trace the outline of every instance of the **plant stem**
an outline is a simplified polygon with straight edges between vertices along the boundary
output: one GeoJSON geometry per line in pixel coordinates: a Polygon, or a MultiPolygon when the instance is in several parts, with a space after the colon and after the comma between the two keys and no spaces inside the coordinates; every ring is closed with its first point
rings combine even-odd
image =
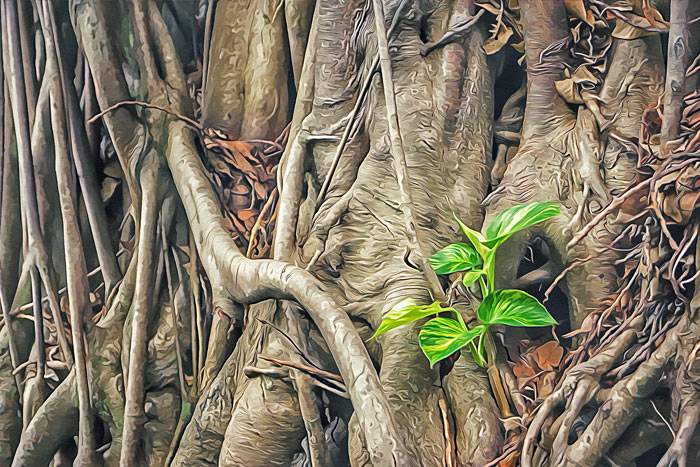
{"type": "Polygon", "coordinates": [[[496,345],[491,334],[488,329],[484,333],[486,342],[485,344],[485,348],[487,355],[487,373],[491,387],[495,397],[496,402],[504,418],[508,418],[513,416],[506,396],[503,382],[501,378],[500,373],[496,364],[496,345]]]}
{"type": "Polygon", "coordinates": [[[487,285],[482,275],[479,278],[479,283],[481,288],[482,296],[482,300],[485,299],[488,294],[488,290],[487,285]]]}

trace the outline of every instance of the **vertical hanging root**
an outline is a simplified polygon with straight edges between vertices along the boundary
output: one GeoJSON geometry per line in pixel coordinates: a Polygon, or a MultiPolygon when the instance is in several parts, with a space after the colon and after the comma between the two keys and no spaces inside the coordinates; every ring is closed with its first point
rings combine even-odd
{"type": "Polygon", "coordinates": [[[138,237],[138,258],[133,305],[133,312],[131,337],[127,375],[126,399],[120,465],[126,467],[135,465],[139,444],[139,431],[144,421],[144,371],[146,359],[147,330],[154,296],[153,281],[157,250],[155,246],[157,221],[159,217],[158,208],[159,204],[154,189],[157,179],[153,168],[145,168],[141,173],[143,193],[138,237]]]}
{"type": "Polygon", "coordinates": [[[73,348],[75,355],[75,371],[77,378],[76,384],[79,404],[79,435],[76,465],[96,465],[95,446],[93,431],[93,421],[87,370],[85,341],[84,336],[84,314],[89,308],[87,269],[76,209],[77,197],[75,192],[73,172],[68,151],[69,145],[63,91],[59,68],[60,64],[56,52],[53,15],[49,2],[43,1],[42,25],[47,51],[47,64],[44,79],[50,80],[51,114],[55,153],[55,168],[58,185],[64,238],[64,250],[66,254],[66,282],[70,312],[73,348]]]}
{"type": "Polygon", "coordinates": [[[306,430],[311,463],[312,467],[322,467],[332,465],[331,457],[326,447],[326,441],[318,407],[318,401],[313,389],[311,377],[297,370],[293,370],[292,373],[294,384],[298,393],[300,411],[303,419],[306,430]]]}

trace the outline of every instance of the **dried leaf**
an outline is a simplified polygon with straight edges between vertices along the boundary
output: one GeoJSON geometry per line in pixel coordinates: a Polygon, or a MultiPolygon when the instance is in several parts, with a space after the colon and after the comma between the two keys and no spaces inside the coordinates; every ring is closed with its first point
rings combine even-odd
{"type": "Polygon", "coordinates": [[[513,368],[513,372],[517,379],[518,385],[521,389],[525,384],[529,380],[537,374],[534,369],[524,361],[518,361],[513,368]]]}
{"type": "Polygon", "coordinates": [[[577,84],[589,84],[596,85],[598,81],[591,71],[585,66],[579,66],[572,76],[573,82],[577,84]]]}
{"type": "Polygon", "coordinates": [[[113,178],[118,179],[122,178],[122,172],[121,167],[118,160],[114,160],[105,165],[104,170],[104,174],[108,176],[113,178]]]}
{"type": "Polygon", "coordinates": [[[521,53],[524,53],[525,48],[525,44],[524,40],[517,43],[511,44],[511,47],[517,51],[521,53]]]}
{"type": "Polygon", "coordinates": [[[657,27],[662,27],[670,25],[667,21],[665,21],[661,13],[655,8],[650,5],[649,2],[645,0],[643,3],[643,14],[645,18],[649,21],[652,26],[657,27]]]}
{"type": "Polygon", "coordinates": [[[113,196],[116,189],[120,182],[119,181],[109,177],[105,177],[102,185],[101,192],[102,201],[107,202],[113,196]]]}
{"type": "Polygon", "coordinates": [[[493,36],[486,41],[483,45],[483,49],[487,55],[491,55],[496,53],[502,49],[507,43],[510,38],[513,34],[512,29],[502,24],[496,36],[493,36]]]}
{"type": "Polygon", "coordinates": [[[555,86],[559,94],[566,102],[574,104],[582,104],[583,102],[577,86],[572,78],[567,78],[559,81],[555,81],[555,86]]]}
{"type": "Polygon", "coordinates": [[[658,33],[648,31],[641,28],[651,28],[653,27],[647,18],[629,13],[621,13],[628,21],[626,22],[621,19],[617,19],[615,23],[615,28],[611,34],[614,38],[629,40],[651,36],[658,33]]]}
{"type": "Polygon", "coordinates": [[[239,195],[247,195],[250,193],[250,189],[246,184],[242,183],[238,183],[233,186],[230,190],[232,194],[239,195]]]}
{"type": "Polygon", "coordinates": [[[256,211],[252,209],[241,209],[236,212],[237,216],[240,220],[245,222],[256,214],[256,211]]]}
{"type": "Polygon", "coordinates": [[[564,0],[566,8],[568,14],[572,16],[580,19],[592,26],[594,21],[593,15],[591,11],[586,10],[583,0],[564,0]]]}
{"type": "Polygon", "coordinates": [[[544,398],[551,394],[554,390],[556,383],[556,374],[553,372],[548,372],[540,377],[537,382],[538,394],[539,398],[544,398]]]}
{"type": "Polygon", "coordinates": [[[537,348],[533,353],[533,358],[541,370],[554,370],[559,364],[563,356],[564,350],[556,341],[550,341],[537,348]]]}

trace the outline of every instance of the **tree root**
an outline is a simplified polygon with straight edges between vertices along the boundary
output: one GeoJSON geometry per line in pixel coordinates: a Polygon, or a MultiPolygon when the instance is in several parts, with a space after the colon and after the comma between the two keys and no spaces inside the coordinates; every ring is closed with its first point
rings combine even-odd
{"type": "Polygon", "coordinates": [[[190,131],[180,122],[170,122],[170,148],[168,158],[175,182],[188,214],[205,269],[217,269],[233,284],[229,290],[239,302],[250,303],[273,297],[297,300],[313,318],[327,342],[345,381],[364,430],[373,433],[370,451],[380,466],[392,456],[399,464],[410,461],[404,456],[384,394],[364,345],[348,316],[338,309],[332,297],[325,292],[322,285],[306,271],[286,264],[273,261],[251,261],[244,257],[237,249],[223,226],[218,207],[205,176],[203,167],[193,148],[190,131]],[[379,428],[385,435],[376,433],[379,428]],[[370,429],[370,418],[374,427],[370,429]]]}
{"type": "Polygon", "coordinates": [[[558,449],[563,450],[568,446],[568,439],[571,427],[584,404],[592,400],[600,389],[600,377],[607,371],[619,360],[636,337],[636,333],[643,323],[640,315],[612,344],[599,354],[569,370],[566,376],[559,384],[556,390],[543,402],[529,426],[523,444],[521,459],[522,467],[529,467],[533,466],[532,448],[547,419],[552,416],[555,409],[565,403],[566,409],[560,423],[552,450],[554,460],[556,452],[554,446],[558,449]]]}
{"type": "Polygon", "coordinates": [[[79,411],[75,401],[77,400],[75,372],[71,371],[69,375],[51,394],[41,406],[22,434],[19,445],[12,462],[12,467],[35,466],[48,465],[61,444],[66,440],[77,434],[77,430],[79,419],[79,411]]]}
{"type": "Polygon", "coordinates": [[[700,415],[700,405],[696,404],[692,404],[683,411],[680,416],[680,422],[679,427],[670,446],[664,455],[658,463],[656,467],[685,467],[687,463],[688,447],[698,422],[700,415]]]}

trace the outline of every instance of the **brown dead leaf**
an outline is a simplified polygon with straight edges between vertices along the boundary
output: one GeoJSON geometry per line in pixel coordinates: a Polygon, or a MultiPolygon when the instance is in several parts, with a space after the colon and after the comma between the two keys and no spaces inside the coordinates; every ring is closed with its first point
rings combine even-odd
{"type": "Polygon", "coordinates": [[[594,21],[593,13],[585,8],[583,0],[564,0],[566,8],[568,14],[572,16],[580,19],[592,26],[594,21]]]}
{"type": "Polygon", "coordinates": [[[657,27],[662,27],[670,25],[667,21],[665,21],[661,13],[655,8],[650,5],[648,0],[644,0],[642,12],[645,18],[649,21],[652,26],[657,27]]]}
{"type": "Polygon", "coordinates": [[[548,341],[533,352],[533,358],[541,370],[554,370],[560,363],[564,353],[564,349],[555,341],[548,341]]]}
{"type": "Polygon", "coordinates": [[[626,21],[618,18],[615,23],[615,27],[611,33],[612,37],[620,39],[629,40],[651,36],[658,33],[645,30],[644,28],[654,28],[648,19],[644,17],[630,13],[620,13],[628,20],[626,21]]]}
{"type": "Polygon", "coordinates": [[[256,214],[256,211],[255,211],[251,209],[241,209],[236,212],[237,216],[240,220],[245,222],[256,214]]]}
{"type": "Polygon", "coordinates": [[[559,81],[555,81],[555,85],[556,89],[559,94],[566,102],[574,104],[582,104],[583,102],[577,86],[573,79],[574,78],[566,78],[559,81]]]}
{"type": "Polygon", "coordinates": [[[527,363],[523,361],[519,361],[513,368],[513,372],[516,377],[518,385],[521,389],[530,379],[536,375],[535,370],[527,363]]]}
{"type": "Polygon", "coordinates": [[[516,450],[516,451],[507,456],[507,457],[499,462],[498,467],[515,467],[520,456],[520,450],[516,450]]]}
{"type": "Polygon", "coordinates": [[[105,177],[105,178],[102,184],[101,191],[102,202],[107,202],[113,196],[116,189],[120,182],[110,177],[105,177]]]}
{"type": "Polygon", "coordinates": [[[553,392],[556,385],[556,374],[553,372],[548,372],[543,375],[539,377],[537,382],[538,396],[540,398],[545,398],[553,392]]]}
{"type": "Polygon", "coordinates": [[[121,167],[118,160],[114,160],[105,165],[104,170],[104,174],[108,176],[113,178],[118,179],[122,178],[122,172],[121,167]]]}
{"type": "Polygon", "coordinates": [[[482,47],[484,51],[487,55],[492,55],[496,53],[502,49],[508,42],[508,41],[513,34],[513,30],[502,23],[497,34],[491,37],[484,43],[482,47]]]}
{"type": "Polygon", "coordinates": [[[573,82],[577,84],[590,85],[597,85],[598,80],[595,76],[586,66],[579,66],[572,76],[573,82]]]}

